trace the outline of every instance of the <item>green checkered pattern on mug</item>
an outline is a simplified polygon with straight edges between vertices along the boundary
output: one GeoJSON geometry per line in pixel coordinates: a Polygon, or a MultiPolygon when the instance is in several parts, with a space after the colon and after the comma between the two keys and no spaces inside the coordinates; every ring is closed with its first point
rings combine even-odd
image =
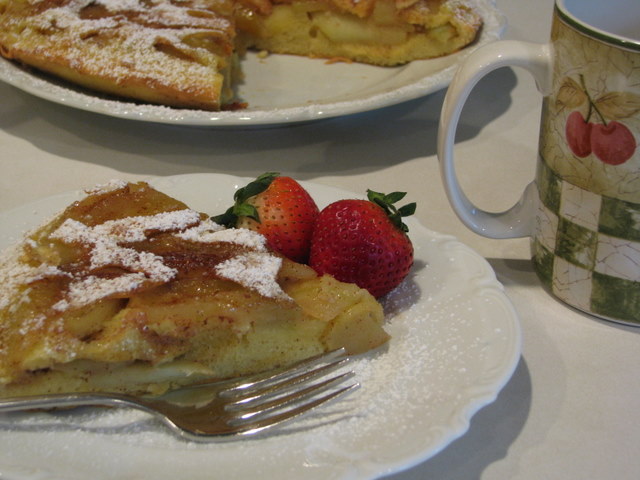
{"type": "Polygon", "coordinates": [[[633,323],[640,323],[640,205],[594,194],[571,184],[559,177],[542,162],[538,162],[538,182],[539,198],[537,222],[532,243],[534,265],[544,284],[558,297],[577,308],[603,316],[633,323]]]}

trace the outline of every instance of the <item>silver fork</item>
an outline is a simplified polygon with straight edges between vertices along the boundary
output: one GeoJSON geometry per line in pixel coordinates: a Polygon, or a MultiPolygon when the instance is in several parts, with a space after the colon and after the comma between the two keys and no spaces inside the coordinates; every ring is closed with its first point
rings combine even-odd
{"type": "Polygon", "coordinates": [[[159,417],[170,429],[186,439],[199,441],[250,436],[295,418],[322,404],[341,396],[358,387],[358,382],[341,386],[355,374],[351,371],[329,375],[347,364],[350,358],[345,355],[344,348],[302,361],[292,366],[246,377],[182,387],[158,397],[136,397],[127,395],[104,393],[49,394],[45,395],[0,399],[0,412],[92,406],[127,407],[138,409],[159,417]]]}

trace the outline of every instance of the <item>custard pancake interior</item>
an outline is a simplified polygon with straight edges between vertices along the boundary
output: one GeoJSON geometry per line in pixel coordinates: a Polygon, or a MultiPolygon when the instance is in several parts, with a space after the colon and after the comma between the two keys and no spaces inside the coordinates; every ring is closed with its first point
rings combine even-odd
{"type": "Polygon", "coordinates": [[[414,60],[438,57],[457,51],[473,41],[483,21],[469,3],[457,0],[317,0],[276,0],[272,3],[266,0],[241,0],[236,15],[238,33],[248,46],[276,53],[292,54],[346,61],[353,61],[385,66],[401,65],[414,60]]]}

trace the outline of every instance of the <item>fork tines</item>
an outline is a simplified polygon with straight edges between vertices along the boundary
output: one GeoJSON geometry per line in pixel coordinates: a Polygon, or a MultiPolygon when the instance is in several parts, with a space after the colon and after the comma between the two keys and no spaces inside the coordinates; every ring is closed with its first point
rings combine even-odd
{"type": "Polygon", "coordinates": [[[328,353],[316,356],[279,371],[254,376],[231,382],[219,395],[228,400],[224,410],[231,415],[226,422],[231,426],[237,428],[244,434],[254,434],[267,428],[298,416],[320,405],[352,391],[360,385],[356,382],[341,386],[355,374],[351,371],[328,376],[344,366],[350,361],[343,348],[328,353]]]}

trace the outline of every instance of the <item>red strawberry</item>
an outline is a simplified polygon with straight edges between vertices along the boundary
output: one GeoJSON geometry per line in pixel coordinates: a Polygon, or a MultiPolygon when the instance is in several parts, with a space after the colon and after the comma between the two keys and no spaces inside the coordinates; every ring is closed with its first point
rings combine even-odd
{"type": "Polygon", "coordinates": [[[327,273],[342,281],[354,283],[368,290],[374,297],[380,297],[395,288],[407,275],[413,263],[413,247],[407,234],[408,228],[402,222],[401,217],[411,215],[415,212],[415,202],[398,209],[392,206],[406,195],[402,192],[396,192],[386,195],[368,190],[368,200],[342,200],[332,203],[320,212],[312,238],[309,264],[320,274],[327,273]]]}
{"type": "Polygon", "coordinates": [[[234,195],[235,204],[223,214],[211,218],[216,222],[227,227],[246,228],[256,231],[264,235],[270,248],[297,262],[304,263],[308,260],[311,236],[319,210],[313,199],[301,185],[290,177],[280,177],[278,173],[268,172],[260,176],[254,181],[236,191],[234,195]]]}

